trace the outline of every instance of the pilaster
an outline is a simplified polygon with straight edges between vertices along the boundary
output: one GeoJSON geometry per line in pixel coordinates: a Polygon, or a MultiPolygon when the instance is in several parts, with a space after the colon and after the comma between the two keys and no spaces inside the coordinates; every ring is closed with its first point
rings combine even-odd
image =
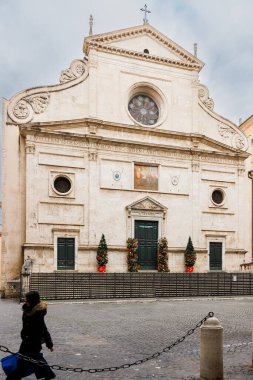
{"type": "Polygon", "coordinates": [[[199,155],[195,154],[194,153],[192,157],[191,166],[192,192],[191,196],[192,200],[191,199],[192,209],[192,220],[191,218],[192,232],[191,236],[193,243],[194,247],[199,247],[200,245],[201,229],[201,217],[200,212],[201,208],[200,203],[200,180],[201,182],[200,173],[200,159],[199,155]]]}

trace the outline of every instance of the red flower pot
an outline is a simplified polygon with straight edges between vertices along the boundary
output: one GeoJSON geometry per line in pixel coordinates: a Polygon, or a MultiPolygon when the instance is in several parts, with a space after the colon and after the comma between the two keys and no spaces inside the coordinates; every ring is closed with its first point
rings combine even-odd
{"type": "Polygon", "coordinates": [[[104,265],[102,266],[98,266],[98,272],[102,273],[106,272],[106,266],[104,265]]]}
{"type": "Polygon", "coordinates": [[[186,268],[186,272],[191,273],[193,272],[194,267],[193,266],[189,266],[187,267],[186,268]]]}

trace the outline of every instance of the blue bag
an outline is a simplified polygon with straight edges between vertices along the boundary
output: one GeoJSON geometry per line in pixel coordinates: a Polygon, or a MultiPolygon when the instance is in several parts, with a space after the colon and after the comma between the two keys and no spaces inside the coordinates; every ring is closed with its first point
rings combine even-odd
{"type": "MultiPolygon", "coordinates": [[[[1,359],[2,368],[6,375],[8,375],[17,369],[18,359],[18,355],[14,354],[11,354],[1,359]]],[[[32,374],[33,372],[33,368],[27,360],[27,365],[25,369],[25,376],[28,376],[32,374]]],[[[43,359],[43,355],[44,354],[40,353],[39,354],[38,360],[39,360],[43,359]]]]}
{"type": "Polygon", "coordinates": [[[15,354],[11,354],[1,359],[1,362],[3,370],[5,373],[7,375],[11,373],[15,370],[16,370],[17,366],[18,358],[15,354]]]}

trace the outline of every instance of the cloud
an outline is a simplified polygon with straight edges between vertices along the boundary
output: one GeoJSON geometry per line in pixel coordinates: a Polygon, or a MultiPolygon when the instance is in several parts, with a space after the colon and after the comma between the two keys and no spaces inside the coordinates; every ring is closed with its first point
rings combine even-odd
{"type": "MultiPolygon", "coordinates": [[[[0,82],[0,96],[9,98],[19,91],[34,86],[58,83],[60,72],[68,67],[72,60],[83,56],[82,49],[83,37],[89,33],[89,15],[93,13],[94,21],[94,33],[101,33],[142,24],[143,15],[140,10],[144,5],[143,0],[130,0],[126,3],[118,0],[53,0],[44,0],[40,2],[32,0],[2,0],[0,4],[0,31],[2,38],[0,46],[0,54],[2,58],[0,62],[1,77],[0,82]]],[[[153,0],[146,3],[152,12],[148,17],[151,24],[170,38],[188,50],[193,53],[193,43],[198,42],[198,55],[206,64],[200,75],[200,80],[210,88],[210,96],[214,98],[216,111],[220,112],[226,117],[237,123],[239,117],[246,119],[252,114],[251,95],[253,88],[253,67],[252,63],[253,39],[252,21],[253,7],[253,0],[245,0],[241,3],[237,0],[215,0],[211,2],[206,0],[153,0]]]]}

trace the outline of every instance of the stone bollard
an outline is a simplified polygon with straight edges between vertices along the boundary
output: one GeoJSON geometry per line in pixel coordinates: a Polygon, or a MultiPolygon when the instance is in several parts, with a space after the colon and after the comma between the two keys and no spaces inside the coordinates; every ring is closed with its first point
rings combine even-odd
{"type": "Polygon", "coordinates": [[[204,380],[223,380],[223,328],[220,324],[218,319],[214,317],[207,319],[204,323],[201,328],[200,341],[200,378],[204,380]]]}

